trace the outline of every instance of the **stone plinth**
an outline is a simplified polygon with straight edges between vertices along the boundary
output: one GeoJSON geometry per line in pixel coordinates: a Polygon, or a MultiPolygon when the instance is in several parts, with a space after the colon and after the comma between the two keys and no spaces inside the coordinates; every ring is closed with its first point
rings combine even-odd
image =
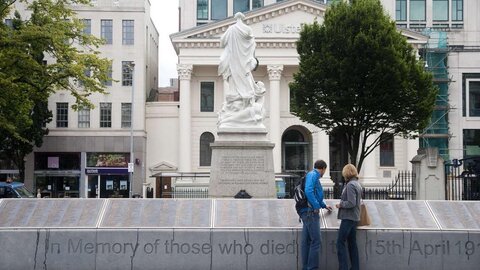
{"type": "Polygon", "coordinates": [[[233,198],[240,190],[244,190],[254,198],[276,198],[273,161],[273,151],[274,144],[269,142],[266,138],[266,131],[263,129],[242,130],[236,129],[222,129],[218,131],[219,139],[215,142],[211,144],[212,152],[211,175],[209,189],[209,196],[215,198],[223,198],[221,197],[233,198]]]}

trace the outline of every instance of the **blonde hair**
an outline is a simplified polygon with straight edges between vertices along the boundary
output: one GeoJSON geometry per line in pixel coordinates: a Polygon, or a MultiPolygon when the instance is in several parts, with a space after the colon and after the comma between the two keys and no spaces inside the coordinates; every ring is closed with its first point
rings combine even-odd
{"type": "Polygon", "coordinates": [[[346,164],[348,165],[345,165],[342,171],[342,176],[348,181],[352,179],[353,178],[358,178],[358,174],[357,170],[355,166],[351,164],[346,164]]]}

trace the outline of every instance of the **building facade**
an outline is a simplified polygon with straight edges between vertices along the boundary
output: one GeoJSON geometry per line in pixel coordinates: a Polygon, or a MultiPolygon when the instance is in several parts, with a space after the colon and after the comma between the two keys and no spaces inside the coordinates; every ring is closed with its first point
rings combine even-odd
{"type": "Polygon", "coordinates": [[[89,110],[71,110],[75,100],[67,91],[59,91],[49,97],[49,108],[53,114],[53,121],[47,125],[50,132],[44,139],[43,145],[27,157],[25,176],[25,183],[30,189],[41,192],[42,197],[79,197],[90,198],[127,197],[137,194],[142,195],[143,185],[145,177],[146,140],[145,109],[146,98],[152,89],[156,91],[158,83],[158,46],[159,34],[150,17],[150,0],[121,1],[107,0],[92,1],[92,6],[78,5],[71,6],[85,25],[85,32],[105,39],[105,44],[100,47],[101,56],[112,60],[111,72],[112,82],[106,84],[107,94],[92,94],[89,98],[96,108],[89,110]],[[133,180],[130,184],[128,165],[132,151],[134,167],[133,180]]]}
{"type": "MultiPolygon", "coordinates": [[[[256,55],[260,65],[254,73],[255,80],[262,81],[267,89],[265,105],[266,111],[265,123],[270,141],[275,143],[274,154],[275,173],[298,173],[310,169],[315,159],[322,158],[329,164],[328,175],[324,179],[326,185],[331,184],[330,177],[335,180],[344,164],[348,162],[348,155],[345,148],[335,136],[329,136],[314,126],[301,121],[290,113],[290,91],[288,86],[298,68],[298,57],[295,46],[303,23],[322,22],[324,14],[331,1],[292,0],[288,1],[262,0],[180,0],[180,31],[170,36],[178,57],[178,69],[180,98],[179,102],[152,102],[146,104],[147,146],[147,176],[154,176],[146,180],[153,185],[158,175],[168,176],[168,172],[184,173],[188,172],[209,173],[211,153],[208,145],[217,138],[216,129],[217,113],[222,107],[224,82],[217,70],[222,50],[219,46],[219,39],[229,26],[234,23],[233,15],[240,10],[246,15],[245,23],[252,28],[257,44],[256,55]]],[[[480,2],[473,0],[382,0],[385,10],[397,23],[397,27],[418,52],[418,56],[424,60],[427,68],[434,72],[435,82],[441,90],[430,126],[415,140],[393,137],[370,154],[365,161],[361,177],[365,185],[373,186],[389,184],[398,171],[411,169],[410,161],[417,153],[418,147],[438,147],[445,159],[460,159],[469,155],[479,155],[480,122],[479,105],[480,91],[478,78],[480,71],[478,50],[480,46],[479,35],[480,20],[476,14],[480,11],[480,2]]],[[[190,180],[200,185],[209,181],[205,180],[190,180]]]]}

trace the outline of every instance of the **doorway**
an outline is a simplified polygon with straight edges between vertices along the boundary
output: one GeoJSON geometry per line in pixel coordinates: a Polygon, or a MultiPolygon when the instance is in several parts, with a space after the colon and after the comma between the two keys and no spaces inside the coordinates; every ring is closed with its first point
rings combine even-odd
{"type": "Polygon", "coordinates": [[[88,178],[87,190],[88,198],[129,198],[129,178],[128,174],[126,175],[89,175],[88,178]]]}

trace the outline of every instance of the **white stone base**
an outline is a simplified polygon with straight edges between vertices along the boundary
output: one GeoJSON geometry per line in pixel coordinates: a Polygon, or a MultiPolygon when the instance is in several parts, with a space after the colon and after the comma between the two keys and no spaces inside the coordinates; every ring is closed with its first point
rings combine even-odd
{"type": "MultiPolygon", "coordinates": [[[[254,198],[276,198],[275,180],[273,162],[273,150],[274,144],[267,141],[250,141],[245,140],[239,141],[232,141],[236,137],[243,135],[238,133],[222,136],[219,130],[219,137],[225,140],[220,140],[211,144],[212,150],[212,159],[209,192],[209,196],[213,198],[233,198],[240,190],[244,190],[254,198]]],[[[256,137],[261,138],[262,133],[258,134],[242,134],[247,137],[256,137]]]]}

